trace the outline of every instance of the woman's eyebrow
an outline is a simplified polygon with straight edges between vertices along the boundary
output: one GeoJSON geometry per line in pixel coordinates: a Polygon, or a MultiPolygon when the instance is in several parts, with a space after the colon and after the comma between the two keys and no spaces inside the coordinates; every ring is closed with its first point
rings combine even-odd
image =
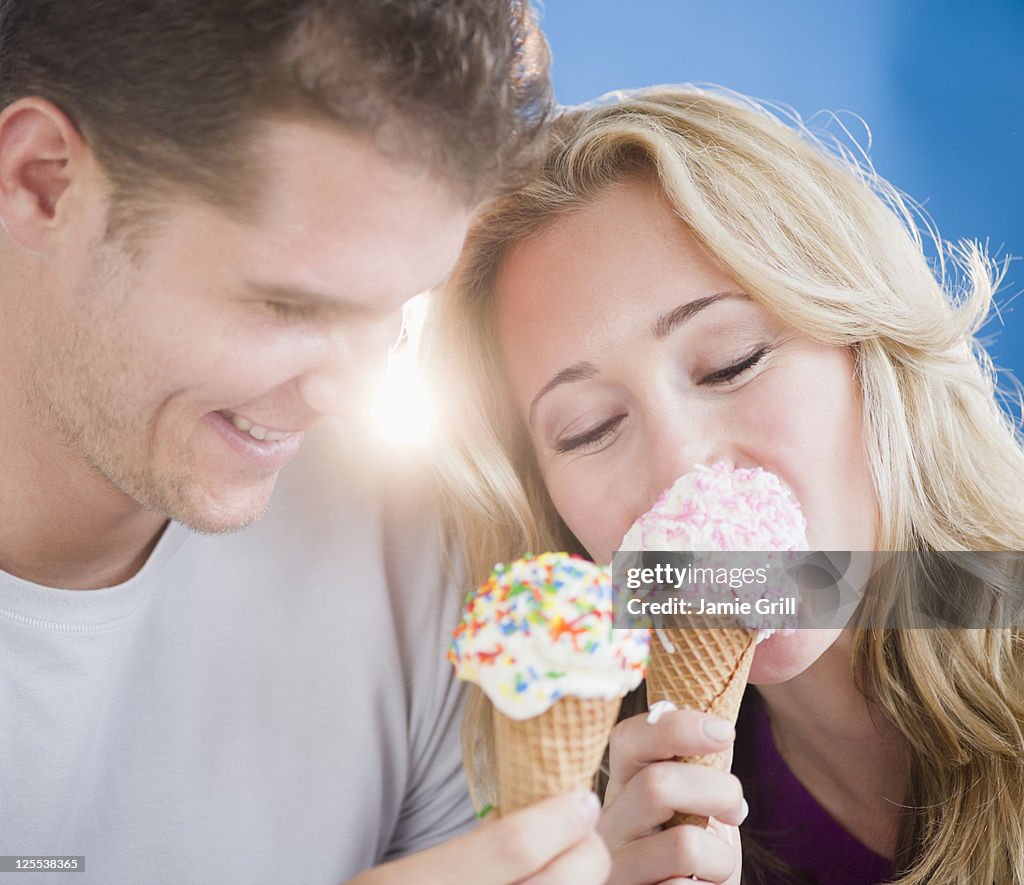
{"type": "Polygon", "coordinates": [[[704,309],[725,298],[737,298],[750,299],[747,294],[739,290],[724,291],[690,301],[657,318],[652,325],[652,331],[655,338],[659,340],[663,339],[680,326],[704,309]]]}
{"type": "MultiPolygon", "coordinates": [[[[706,308],[719,301],[728,298],[738,298],[749,299],[747,293],[738,290],[720,292],[688,302],[657,318],[652,325],[652,332],[657,339],[663,339],[681,325],[706,308]]],[[[542,387],[531,402],[528,413],[528,424],[533,424],[535,410],[539,400],[546,394],[562,384],[592,378],[599,374],[597,367],[592,363],[580,361],[559,371],[542,387]]]]}
{"type": "Polygon", "coordinates": [[[559,371],[544,385],[531,402],[528,414],[528,423],[532,425],[536,406],[539,400],[547,393],[561,384],[592,378],[598,374],[598,368],[592,363],[581,361],[559,371]]]}

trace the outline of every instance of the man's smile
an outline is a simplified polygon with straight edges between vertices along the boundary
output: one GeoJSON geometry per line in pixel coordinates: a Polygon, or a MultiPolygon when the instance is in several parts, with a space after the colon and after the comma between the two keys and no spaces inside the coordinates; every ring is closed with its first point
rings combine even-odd
{"type": "Polygon", "coordinates": [[[257,424],[245,417],[229,410],[222,410],[218,413],[233,423],[235,428],[259,441],[275,442],[284,440],[301,431],[287,431],[271,429],[257,424]]]}

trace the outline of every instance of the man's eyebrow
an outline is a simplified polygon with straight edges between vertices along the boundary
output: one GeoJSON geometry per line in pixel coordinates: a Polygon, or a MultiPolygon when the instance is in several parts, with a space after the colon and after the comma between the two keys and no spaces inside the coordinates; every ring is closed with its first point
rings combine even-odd
{"type": "Polygon", "coordinates": [[[732,291],[723,291],[688,302],[657,318],[652,325],[652,331],[655,338],[659,340],[663,339],[680,326],[711,305],[726,298],[735,298],[750,299],[747,294],[738,290],[732,291]]]}
{"type": "Polygon", "coordinates": [[[598,374],[598,368],[591,363],[581,361],[559,371],[544,385],[531,402],[528,415],[528,423],[532,424],[537,403],[543,396],[558,386],[567,383],[592,378],[598,374]]]}
{"type": "Polygon", "coordinates": [[[276,284],[249,280],[246,284],[249,289],[259,296],[272,300],[293,304],[297,309],[307,309],[311,312],[319,312],[347,316],[356,316],[373,317],[381,313],[373,306],[358,302],[345,300],[329,294],[300,286],[276,284]]]}

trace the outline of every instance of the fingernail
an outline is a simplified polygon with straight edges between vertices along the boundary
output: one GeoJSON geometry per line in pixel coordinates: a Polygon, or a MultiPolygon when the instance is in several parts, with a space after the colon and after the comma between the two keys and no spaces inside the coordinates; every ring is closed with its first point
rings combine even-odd
{"type": "Polygon", "coordinates": [[[583,812],[585,821],[589,824],[595,822],[600,814],[601,806],[600,800],[596,794],[592,791],[588,791],[580,795],[580,802],[583,812]]]}
{"type": "Polygon", "coordinates": [[[655,724],[665,713],[677,710],[677,707],[671,701],[664,700],[654,703],[650,708],[649,714],[646,720],[648,724],[655,724]]]}
{"type": "Polygon", "coordinates": [[[740,819],[738,825],[743,823],[746,819],[749,813],[749,806],[747,800],[743,798],[741,809],[741,814],[740,819]]]}
{"type": "Polygon", "coordinates": [[[725,742],[733,739],[734,735],[734,730],[732,724],[723,719],[710,716],[704,719],[702,726],[704,733],[708,738],[717,742],[725,742]]]}

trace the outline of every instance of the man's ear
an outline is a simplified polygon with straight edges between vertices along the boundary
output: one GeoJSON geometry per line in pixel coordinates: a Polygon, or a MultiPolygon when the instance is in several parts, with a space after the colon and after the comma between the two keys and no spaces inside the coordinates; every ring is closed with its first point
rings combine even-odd
{"type": "Polygon", "coordinates": [[[11,236],[23,246],[35,252],[45,253],[48,238],[60,225],[67,213],[68,200],[64,199],[76,175],[83,174],[89,152],[78,129],[58,107],[44,98],[26,97],[13,102],[0,113],[0,219],[11,236]]]}

